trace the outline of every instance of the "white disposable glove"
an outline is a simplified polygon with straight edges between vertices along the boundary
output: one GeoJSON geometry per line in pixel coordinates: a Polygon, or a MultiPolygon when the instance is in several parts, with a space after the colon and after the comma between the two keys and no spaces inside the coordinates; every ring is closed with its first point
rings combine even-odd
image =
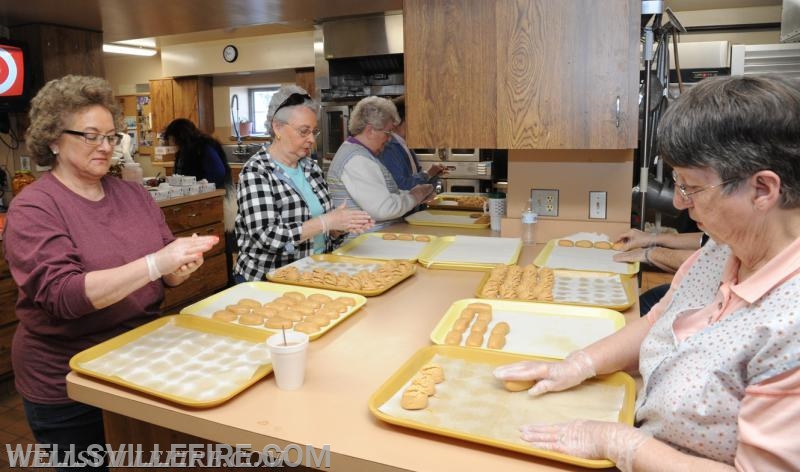
{"type": "Polygon", "coordinates": [[[575,351],[563,360],[556,362],[524,361],[499,367],[494,370],[495,377],[501,380],[534,380],[538,381],[527,392],[533,396],[540,395],[546,392],[564,390],[582,383],[583,381],[596,375],[594,364],[590,356],[585,351],[575,351]]]}
{"type": "Polygon", "coordinates": [[[375,223],[371,216],[365,211],[347,208],[346,203],[342,203],[339,207],[321,216],[324,220],[326,229],[345,232],[362,233],[370,229],[375,223]]]}
{"type": "Polygon", "coordinates": [[[520,428],[522,439],[529,442],[536,448],[559,452],[587,459],[611,459],[621,471],[626,472],[633,470],[634,457],[637,450],[650,436],[633,427],[619,423],[579,420],[574,422],[552,425],[525,425],[520,428]]]}

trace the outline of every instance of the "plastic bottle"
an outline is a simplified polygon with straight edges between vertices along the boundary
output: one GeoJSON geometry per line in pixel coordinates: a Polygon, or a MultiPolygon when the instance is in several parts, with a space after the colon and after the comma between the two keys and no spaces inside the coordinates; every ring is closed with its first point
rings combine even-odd
{"type": "Polygon", "coordinates": [[[524,245],[531,245],[535,244],[535,225],[538,220],[538,214],[532,211],[531,207],[529,207],[523,212],[521,217],[522,225],[521,238],[524,245]]]}
{"type": "Polygon", "coordinates": [[[122,179],[129,181],[137,182],[141,185],[143,182],[143,171],[140,164],[136,162],[126,162],[122,170],[122,179]]]}

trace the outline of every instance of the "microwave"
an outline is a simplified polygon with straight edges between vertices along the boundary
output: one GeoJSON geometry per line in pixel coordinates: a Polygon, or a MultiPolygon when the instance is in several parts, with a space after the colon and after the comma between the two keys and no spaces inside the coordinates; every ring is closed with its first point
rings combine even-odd
{"type": "Polygon", "coordinates": [[[413,150],[419,160],[423,162],[440,162],[446,158],[446,152],[444,149],[434,148],[417,148],[413,150]]]}

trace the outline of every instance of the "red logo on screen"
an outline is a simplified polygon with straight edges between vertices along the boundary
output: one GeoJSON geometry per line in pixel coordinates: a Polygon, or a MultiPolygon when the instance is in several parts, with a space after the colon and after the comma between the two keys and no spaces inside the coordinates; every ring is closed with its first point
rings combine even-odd
{"type": "Polygon", "coordinates": [[[16,47],[4,45],[0,47],[0,96],[5,97],[13,97],[23,95],[24,74],[23,57],[23,53],[21,49],[16,47]]]}

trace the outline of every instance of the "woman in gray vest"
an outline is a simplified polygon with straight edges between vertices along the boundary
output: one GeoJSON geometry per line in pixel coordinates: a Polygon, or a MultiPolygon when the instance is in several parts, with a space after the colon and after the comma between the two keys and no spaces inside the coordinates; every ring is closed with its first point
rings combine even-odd
{"type": "Polygon", "coordinates": [[[586,458],[609,458],[623,471],[688,470],[745,470],[749,471],[798,470],[800,455],[797,438],[800,433],[800,193],[800,84],[785,77],[755,76],[707,78],[682,95],[668,110],[658,128],[658,152],[674,170],[675,189],[673,205],[684,210],[711,239],[680,266],[667,293],[644,317],[630,322],[621,330],[554,363],[524,362],[498,368],[494,375],[504,380],[536,380],[530,395],[568,389],[592,377],[621,370],[640,372],[643,383],[637,397],[635,427],[615,422],[583,421],[551,425],[523,425],[521,437],[534,446],[586,458]]]}
{"type": "Polygon", "coordinates": [[[359,233],[371,228],[373,221],[366,212],[334,206],[320,168],[310,156],[316,143],[318,107],[305,90],[295,85],[283,86],[272,96],[268,109],[266,126],[273,138],[267,152],[259,152],[246,162],[240,174],[237,196],[238,208],[235,229],[239,251],[234,269],[236,282],[263,280],[267,272],[315,253],[329,252],[342,243],[347,232],[359,233]]]}
{"type": "Polygon", "coordinates": [[[392,130],[400,121],[396,107],[389,99],[373,96],[363,99],[356,105],[350,117],[349,126],[350,137],[338,148],[326,176],[335,205],[345,201],[348,207],[362,209],[369,213],[376,223],[374,230],[380,229],[398,221],[408,212],[434,194],[431,184],[419,184],[408,190],[400,190],[390,172],[377,157],[392,136],[392,130]]]}

